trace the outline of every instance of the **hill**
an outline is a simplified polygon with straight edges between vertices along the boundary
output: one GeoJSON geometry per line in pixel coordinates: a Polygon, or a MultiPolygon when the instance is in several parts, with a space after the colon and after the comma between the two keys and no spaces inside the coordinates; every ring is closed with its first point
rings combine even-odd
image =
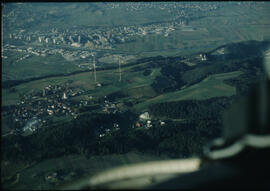
{"type": "MultiPolygon", "coordinates": [[[[11,184],[23,186],[18,173],[22,174],[32,170],[33,165],[44,164],[49,160],[72,155],[80,155],[79,162],[82,156],[91,161],[92,157],[108,155],[120,155],[135,151],[158,156],[165,155],[171,158],[182,158],[201,155],[203,151],[203,145],[222,134],[222,114],[233,102],[238,97],[245,95],[256,82],[264,75],[263,66],[263,56],[262,51],[268,48],[269,42],[248,42],[239,44],[230,44],[206,53],[207,60],[202,60],[199,53],[185,57],[158,57],[142,59],[135,63],[122,68],[122,78],[120,82],[118,69],[112,68],[97,71],[97,78],[99,85],[94,81],[92,72],[83,72],[65,76],[53,76],[22,83],[2,91],[2,122],[5,126],[5,130],[9,135],[2,137],[1,147],[3,160],[2,167],[11,174],[5,181],[6,186],[11,184]],[[38,105],[41,120],[46,122],[34,133],[20,133],[28,120],[33,120],[34,105],[38,105]],[[251,48],[253,43],[256,48],[260,50],[245,56],[242,50],[251,48]],[[140,119],[140,114],[148,110],[151,123],[140,119]],[[56,109],[51,107],[54,102],[56,107],[63,105],[71,111],[66,113],[63,108],[59,114],[56,109]],[[214,56],[224,48],[227,55],[224,60],[214,56]],[[69,98],[63,101],[63,93],[67,94],[69,98]],[[48,110],[55,112],[52,116],[48,110]],[[21,111],[24,115],[18,115],[21,111]],[[20,116],[26,116],[20,120],[20,116]],[[12,170],[6,170],[12,166],[12,170]],[[234,53],[239,51],[239,55],[234,53]]],[[[24,177],[23,182],[31,181],[24,177]]],[[[38,181],[42,181],[39,176],[38,181]]]]}

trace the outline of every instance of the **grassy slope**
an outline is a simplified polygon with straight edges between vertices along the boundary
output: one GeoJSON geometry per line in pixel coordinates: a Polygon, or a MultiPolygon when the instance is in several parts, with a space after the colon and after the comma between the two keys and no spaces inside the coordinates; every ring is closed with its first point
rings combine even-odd
{"type": "Polygon", "coordinates": [[[21,61],[16,62],[17,59],[12,58],[15,57],[16,53],[13,53],[9,58],[3,61],[2,70],[3,74],[3,80],[8,80],[9,78],[13,80],[24,79],[35,77],[43,76],[51,74],[69,73],[77,70],[81,70],[73,63],[75,62],[69,62],[64,59],[61,55],[48,55],[45,57],[36,56],[34,55],[21,61]]]}
{"type": "Polygon", "coordinates": [[[125,50],[130,53],[132,52],[136,53],[141,52],[141,54],[145,56],[164,55],[176,55],[180,53],[185,55],[200,51],[206,51],[218,46],[229,43],[251,40],[262,40],[262,35],[264,40],[269,39],[270,35],[269,20],[270,22],[269,4],[265,5],[257,6],[257,10],[251,9],[247,7],[235,6],[224,7],[219,11],[217,11],[217,16],[208,16],[198,20],[191,21],[188,25],[198,28],[194,31],[183,31],[181,28],[177,29],[167,37],[160,35],[149,35],[139,38],[134,42],[118,45],[116,49],[125,50]]]}
{"type": "Polygon", "coordinates": [[[226,79],[234,78],[238,76],[243,72],[239,71],[236,71],[234,72],[224,73],[211,75],[209,76],[199,83],[191,86],[182,90],[177,91],[164,94],[161,95],[138,104],[134,106],[137,111],[139,111],[145,109],[150,105],[155,103],[172,101],[176,101],[188,99],[208,99],[213,97],[224,96],[230,96],[236,93],[235,87],[230,86],[222,82],[226,79]]]}

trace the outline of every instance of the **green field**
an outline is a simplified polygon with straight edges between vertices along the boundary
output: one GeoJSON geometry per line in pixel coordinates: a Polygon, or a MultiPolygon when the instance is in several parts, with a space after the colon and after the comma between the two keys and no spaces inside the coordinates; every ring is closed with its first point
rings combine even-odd
{"type": "Polygon", "coordinates": [[[137,111],[140,111],[145,109],[150,105],[156,103],[164,102],[177,101],[190,99],[194,99],[198,100],[207,99],[214,97],[225,96],[229,96],[233,95],[237,92],[236,91],[235,87],[233,87],[224,83],[224,80],[237,77],[238,76],[243,73],[240,71],[236,71],[234,72],[224,73],[211,75],[209,76],[199,83],[196,84],[181,90],[164,94],[158,96],[141,103],[138,104],[134,106],[137,111]]]}
{"type": "Polygon", "coordinates": [[[16,62],[16,60],[18,60],[16,53],[14,53],[7,59],[3,60],[2,65],[2,67],[3,81],[8,80],[15,80],[28,79],[30,78],[43,76],[55,74],[63,74],[70,73],[76,71],[81,69],[76,66],[76,63],[67,61],[60,55],[48,55],[45,57],[35,56],[35,55],[25,59],[21,61],[16,62]]]}
{"type": "Polygon", "coordinates": [[[251,8],[238,6],[224,6],[221,10],[217,11],[215,16],[210,15],[203,18],[190,21],[189,26],[196,29],[193,31],[187,31],[183,30],[183,27],[176,28],[176,30],[170,33],[168,37],[164,37],[163,35],[148,35],[139,38],[134,42],[118,45],[116,49],[128,52],[129,53],[141,53],[142,56],[155,56],[159,55],[170,56],[179,55],[180,51],[182,55],[186,55],[201,51],[205,52],[216,47],[229,43],[253,40],[261,41],[270,39],[270,32],[269,23],[270,19],[269,8],[269,4],[265,5],[257,6],[256,10],[251,8]]]}
{"type": "Polygon", "coordinates": [[[142,57],[163,55],[164,56],[175,56],[180,54],[185,55],[200,51],[206,51],[206,49],[211,49],[220,45],[224,43],[219,41],[223,39],[216,37],[210,37],[208,33],[204,28],[201,28],[191,32],[177,30],[171,33],[167,38],[162,35],[149,35],[142,37],[137,37],[136,41],[118,45],[115,50],[124,51],[127,53],[138,54],[142,57]]]}
{"type": "MultiPolygon", "coordinates": [[[[186,99],[206,99],[219,96],[230,96],[235,94],[235,88],[224,83],[223,80],[236,77],[242,73],[238,71],[227,73],[211,75],[199,83],[178,91],[165,94],[154,97],[156,94],[150,86],[156,76],[160,74],[159,68],[155,68],[149,76],[144,76],[142,71],[132,72],[133,65],[122,70],[122,80],[120,83],[118,70],[106,70],[97,72],[97,81],[103,85],[103,87],[96,87],[94,81],[92,72],[87,72],[64,77],[53,77],[34,81],[14,87],[17,92],[12,92],[8,89],[4,89],[2,92],[2,105],[12,105],[19,101],[19,94],[27,94],[34,91],[38,91],[49,85],[63,84],[71,80],[73,80],[69,87],[85,90],[89,90],[92,92],[89,94],[95,98],[102,97],[111,93],[120,91],[126,94],[131,98],[139,99],[142,98],[151,97],[153,98],[134,106],[136,110],[145,109],[149,104],[167,101],[176,101],[186,99]]],[[[140,64],[142,67],[145,63],[140,64]]],[[[85,96],[81,96],[83,99],[85,96]]]]}
{"type": "MultiPolygon", "coordinates": [[[[121,91],[126,93],[130,95],[130,97],[136,97],[136,98],[144,96],[144,92],[140,91],[140,90],[144,89],[147,93],[148,96],[156,95],[153,91],[149,86],[153,81],[158,74],[159,76],[159,68],[155,68],[149,76],[144,76],[142,71],[135,72],[131,72],[131,70],[134,66],[130,66],[122,69],[122,80],[123,81],[119,82],[119,74],[118,69],[112,70],[97,71],[97,81],[103,85],[102,87],[96,87],[94,80],[93,72],[87,72],[64,77],[52,77],[44,79],[38,80],[33,81],[16,86],[12,89],[16,90],[12,92],[10,89],[6,89],[2,90],[2,106],[16,104],[19,100],[19,94],[28,94],[32,92],[36,92],[41,90],[45,87],[49,85],[63,84],[71,80],[73,81],[69,87],[78,89],[83,90],[89,90],[93,93],[90,94],[95,98],[104,96],[114,92],[121,91]]],[[[143,63],[135,66],[143,66],[146,63],[143,63]]]]}

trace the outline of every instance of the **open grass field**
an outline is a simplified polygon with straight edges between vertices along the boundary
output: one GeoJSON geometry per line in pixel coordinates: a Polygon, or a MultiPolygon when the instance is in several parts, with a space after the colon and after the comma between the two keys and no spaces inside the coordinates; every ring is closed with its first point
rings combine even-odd
{"type": "MultiPolygon", "coordinates": [[[[153,69],[151,74],[148,76],[144,76],[142,71],[133,72],[131,71],[134,66],[130,66],[122,69],[122,80],[123,81],[119,82],[119,74],[118,69],[99,71],[97,71],[97,82],[102,84],[102,87],[96,87],[94,80],[94,75],[92,71],[73,75],[64,77],[51,77],[22,84],[14,87],[15,91],[13,92],[9,89],[2,90],[2,104],[3,106],[16,104],[19,100],[19,94],[28,94],[32,92],[37,92],[41,90],[45,87],[51,85],[62,85],[71,80],[73,81],[69,86],[70,88],[74,88],[82,90],[91,91],[91,96],[95,97],[102,97],[109,94],[114,92],[121,91],[128,94],[132,97],[137,97],[144,96],[144,92],[142,92],[143,88],[146,91],[148,96],[155,95],[153,91],[149,86],[153,81],[158,74],[159,76],[159,68],[153,69]]],[[[143,63],[135,66],[145,65],[143,63]]]]}
{"type": "Polygon", "coordinates": [[[194,99],[198,100],[207,99],[214,97],[225,96],[229,96],[233,95],[237,92],[236,91],[235,87],[230,86],[224,83],[224,80],[227,79],[234,78],[238,76],[243,72],[239,71],[235,71],[235,72],[224,73],[211,75],[209,76],[199,83],[196,84],[182,90],[177,91],[164,94],[158,96],[147,100],[147,101],[138,104],[133,107],[138,111],[141,111],[146,109],[149,105],[156,103],[164,102],[177,101],[190,99],[194,99]]]}
{"type": "MultiPolygon", "coordinates": [[[[72,82],[69,86],[73,88],[77,88],[83,90],[90,91],[89,95],[93,96],[95,98],[103,97],[106,95],[116,92],[121,92],[126,94],[131,98],[139,99],[144,98],[149,99],[133,107],[137,110],[141,110],[147,108],[148,105],[155,103],[167,101],[175,101],[187,99],[206,99],[219,96],[230,96],[235,94],[235,88],[224,83],[223,80],[236,77],[242,73],[239,71],[227,73],[211,75],[199,83],[178,91],[165,94],[155,97],[157,95],[150,86],[156,76],[160,74],[159,68],[155,68],[149,76],[144,76],[142,71],[131,71],[134,66],[130,66],[122,69],[122,80],[120,83],[118,69],[99,71],[97,71],[97,81],[102,84],[102,87],[96,87],[94,80],[93,72],[87,72],[64,77],[53,77],[34,81],[16,86],[13,88],[17,91],[12,93],[10,90],[6,89],[2,91],[2,105],[12,105],[19,101],[19,94],[25,94],[42,90],[45,87],[49,85],[64,84],[72,79],[72,82]]],[[[76,99],[87,99],[87,96],[82,96],[76,99]]],[[[145,63],[137,65],[143,66],[145,63]]]]}
{"type": "Polygon", "coordinates": [[[172,56],[181,54],[185,55],[200,51],[206,51],[215,47],[229,43],[251,40],[270,40],[270,22],[269,5],[264,6],[257,6],[256,10],[252,8],[246,7],[244,8],[240,6],[225,6],[219,11],[217,11],[215,16],[210,15],[200,19],[190,21],[189,26],[196,29],[193,31],[184,30],[184,27],[180,27],[175,30],[166,37],[162,35],[148,35],[140,37],[133,42],[118,45],[116,49],[119,50],[124,50],[129,53],[139,53],[143,56],[147,56],[168,55],[172,56]]]}
{"type": "MultiPolygon", "coordinates": [[[[143,162],[158,160],[164,160],[169,158],[165,156],[157,156],[135,152],[131,152],[126,154],[119,154],[100,156],[93,156],[88,159],[82,156],[78,155],[70,155],[58,158],[49,159],[34,165],[33,165],[22,172],[21,171],[19,180],[11,182],[7,189],[16,189],[14,190],[26,189],[30,187],[34,189],[47,189],[56,188],[52,185],[44,180],[45,175],[51,172],[55,172],[61,170],[65,170],[67,173],[79,171],[81,173],[77,175],[81,178],[86,177],[110,168],[143,162]]],[[[70,181],[65,182],[70,184],[70,181]]]]}
{"type": "Polygon", "coordinates": [[[199,20],[195,20],[195,21],[191,23],[197,26],[205,26],[209,32],[212,37],[222,37],[225,41],[230,42],[235,42],[251,40],[263,40],[269,39],[269,35],[270,29],[269,25],[270,23],[269,5],[261,6],[257,6],[256,9],[251,8],[247,7],[244,8],[240,6],[224,7],[222,11],[216,16],[210,16],[199,20]]]}
{"type": "Polygon", "coordinates": [[[137,38],[136,41],[123,44],[119,44],[115,49],[121,51],[126,51],[126,53],[137,54],[141,56],[156,56],[160,55],[164,56],[168,56],[187,55],[195,52],[202,51],[207,49],[211,49],[218,46],[224,43],[219,41],[224,39],[220,37],[211,37],[205,28],[199,28],[193,31],[187,31],[177,30],[171,33],[168,37],[164,37],[163,35],[155,34],[137,38]]]}
{"type": "Polygon", "coordinates": [[[15,59],[16,58],[13,58],[16,53],[13,53],[10,58],[3,60],[2,66],[3,80],[3,81],[7,80],[12,79],[12,80],[27,79],[35,77],[44,76],[54,74],[63,74],[73,72],[81,69],[75,65],[75,63],[68,62],[60,55],[48,55],[45,57],[36,56],[34,55],[30,57],[23,60],[19,60],[20,57],[15,59]]]}
{"type": "Polygon", "coordinates": [[[2,102],[2,106],[11,105],[13,105],[17,103],[18,100],[19,102],[19,95],[16,91],[16,93],[14,92],[10,92],[10,89],[2,89],[2,97],[1,95],[2,102]]]}

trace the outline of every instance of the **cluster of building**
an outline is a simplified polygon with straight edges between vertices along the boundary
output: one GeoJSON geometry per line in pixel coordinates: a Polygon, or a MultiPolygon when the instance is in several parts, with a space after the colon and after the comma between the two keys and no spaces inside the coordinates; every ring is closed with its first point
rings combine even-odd
{"type": "Polygon", "coordinates": [[[114,123],[112,128],[107,128],[101,133],[99,135],[100,138],[110,135],[111,135],[112,132],[120,130],[119,124],[118,123],[114,123]]]}
{"type": "MultiPolygon", "coordinates": [[[[151,118],[148,112],[144,112],[138,116],[138,120],[136,120],[133,126],[133,128],[140,129],[148,129],[152,127],[158,127],[166,125],[166,122],[165,122],[161,120],[155,119],[151,119],[151,118]]],[[[99,137],[101,138],[106,136],[110,136],[112,132],[120,130],[119,124],[117,123],[113,123],[112,127],[108,127],[103,130],[103,127],[100,128],[101,132],[99,133],[99,137]]]]}
{"type": "Polygon", "coordinates": [[[71,50],[60,48],[52,48],[41,46],[33,46],[25,47],[17,46],[9,44],[5,44],[3,47],[2,56],[3,60],[8,59],[8,53],[11,52],[11,55],[14,55],[14,51],[18,57],[19,58],[15,61],[17,62],[21,61],[32,56],[38,56],[45,57],[49,55],[55,55],[59,54],[60,55],[68,61],[80,60],[87,60],[86,64],[88,68],[91,64],[92,66],[93,59],[93,55],[97,54],[96,53],[91,51],[80,50],[80,49],[75,50],[71,50]],[[22,54],[22,56],[18,56],[17,52],[22,54]]]}
{"type": "MultiPolygon", "coordinates": [[[[165,122],[161,120],[155,119],[151,119],[151,118],[148,112],[144,112],[138,116],[138,121],[137,119],[133,125],[133,128],[142,129],[148,129],[154,126],[156,127],[159,126],[164,126],[165,124],[165,122]]],[[[111,113],[115,114],[116,113],[123,113],[128,110],[124,108],[117,105],[119,104],[111,102],[105,97],[104,96],[105,99],[103,105],[103,112],[107,113],[107,114],[111,113]]],[[[113,123],[113,125],[108,125],[104,130],[103,126],[99,128],[100,131],[99,136],[100,138],[111,135],[112,132],[120,130],[119,124],[117,123],[113,123]]]]}
{"type": "MultiPolygon", "coordinates": [[[[30,134],[36,131],[49,125],[53,117],[61,117],[65,116],[70,117],[77,118],[78,113],[80,112],[80,108],[91,105],[93,96],[88,96],[89,100],[80,101],[74,102],[70,98],[84,94],[89,92],[81,90],[76,90],[72,88],[69,88],[69,83],[67,83],[63,85],[49,85],[40,90],[36,92],[32,92],[28,94],[22,95],[20,101],[14,107],[10,108],[8,112],[5,111],[4,115],[12,115],[15,123],[20,124],[13,131],[13,133],[21,134],[26,133],[30,134]]],[[[101,98],[98,102],[102,109],[101,112],[108,114],[120,114],[129,110],[123,106],[123,104],[114,102],[109,100],[105,95],[103,100],[101,98]]],[[[143,128],[148,129],[152,127],[157,125],[161,126],[165,125],[165,122],[158,120],[151,120],[150,116],[148,112],[145,112],[138,116],[138,119],[133,126],[133,128],[143,128]]],[[[112,133],[112,132],[120,130],[118,122],[114,122],[113,124],[105,124],[106,128],[102,127],[98,128],[100,129],[99,137],[101,138],[112,133]]]]}
{"type": "Polygon", "coordinates": [[[32,119],[28,120],[26,124],[23,128],[22,131],[25,132],[29,131],[32,132],[36,131],[40,126],[41,128],[41,119],[36,118],[38,117],[33,117],[32,119]]]}
{"type": "MultiPolygon", "coordinates": [[[[15,123],[20,125],[13,130],[14,133],[22,134],[20,133],[32,133],[42,128],[49,126],[52,121],[53,117],[62,117],[64,116],[73,118],[77,118],[81,108],[91,105],[93,101],[93,96],[88,96],[88,101],[74,101],[70,98],[77,96],[90,93],[87,91],[81,90],[69,87],[69,81],[63,85],[49,85],[38,91],[32,91],[28,94],[21,95],[20,100],[15,106],[8,109],[4,111],[4,115],[11,115],[15,123]]],[[[105,95],[104,98],[94,103],[98,103],[101,107],[101,112],[108,114],[120,114],[129,110],[121,103],[114,102],[109,100],[105,95]]],[[[138,116],[139,120],[134,124],[136,128],[150,128],[154,125],[164,125],[164,122],[155,120],[151,120],[148,111],[138,116]]],[[[99,137],[103,137],[110,134],[111,132],[121,130],[117,121],[104,129],[102,126],[99,137]]]]}
{"type": "Polygon", "coordinates": [[[139,116],[139,120],[136,122],[135,127],[138,128],[143,128],[148,129],[154,126],[164,126],[165,124],[165,122],[161,120],[153,119],[152,120],[148,112],[145,112],[140,115],[139,116]]]}
{"type": "MultiPolygon", "coordinates": [[[[133,3],[131,2],[123,4],[124,3],[114,3],[116,2],[107,4],[107,7],[112,9],[121,8],[125,9],[128,11],[139,11],[147,9],[157,9],[161,11],[165,11],[172,12],[176,10],[183,10],[184,12],[188,12],[184,9],[192,9],[195,11],[209,11],[217,9],[219,6],[219,4],[214,2],[206,4],[205,3],[191,2],[139,2],[133,3]]],[[[184,13],[187,14],[189,13],[184,13]]]]}
{"type": "MultiPolygon", "coordinates": [[[[8,36],[11,41],[7,40],[5,41],[8,43],[23,41],[30,44],[28,49],[21,48],[17,48],[13,45],[9,45],[5,44],[4,49],[7,48],[11,49],[14,48],[19,52],[26,52],[25,56],[20,58],[20,61],[32,55],[43,56],[59,53],[65,58],[69,60],[84,59],[89,57],[92,55],[87,51],[81,51],[79,52],[75,50],[69,51],[63,47],[85,48],[96,49],[112,49],[117,44],[131,41],[136,36],[140,37],[149,34],[160,34],[166,37],[179,26],[187,24],[188,16],[188,12],[184,9],[204,9],[201,7],[207,7],[207,10],[215,9],[218,5],[211,5],[207,6],[201,5],[185,5],[185,3],[138,3],[128,3],[122,4],[116,3],[112,3],[109,8],[114,8],[123,6],[129,9],[140,10],[140,9],[157,7],[163,10],[166,9],[173,9],[175,11],[181,8],[172,21],[142,25],[132,25],[109,27],[96,27],[68,29],[63,29],[53,28],[48,31],[27,31],[23,29],[19,29],[12,32],[8,36]],[[57,48],[59,44],[62,48],[57,48]]],[[[4,60],[8,55],[3,55],[4,60]]]]}
{"type": "MultiPolygon", "coordinates": [[[[58,54],[68,61],[73,61],[78,60],[86,62],[84,63],[80,63],[77,67],[84,68],[88,68],[92,66],[93,60],[96,53],[91,51],[93,49],[112,49],[117,44],[131,41],[135,36],[140,37],[150,34],[158,34],[163,35],[166,37],[179,25],[184,25],[184,20],[167,23],[162,23],[145,25],[123,26],[119,26],[110,28],[92,29],[87,29],[73,33],[75,31],[69,32],[68,28],[63,32],[51,33],[47,31],[41,32],[27,32],[23,30],[14,31],[12,34],[9,34],[9,38],[17,41],[20,40],[29,42],[28,46],[19,46],[8,40],[3,46],[2,57],[4,59],[8,59],[8,51],[17,52],[23,54],[15,61],[18,62],[33,56],[39,56],[44,57],[50,55],[56,55],[58,54]],[[90,49],[88,52],[85,48],[90,49]],[[73,47],[73,49],[69,48],[73,47]],[[50,46],[55,45],[57,46],[50,46]]],[[[54,31],[58,31],[55,28],[54,31]]]]}
{"type": "Polygon", "coordinates": [[[207,59],[206,54],[201,54],[199,55],[201,60],[202,61],[206,61],[207,59]]]}
{"type": "Polygon", "coordinates": [[[60,173],[56,171],[54,172],[50,172],[45,174],[44,177],[45,181],[49,182],[50,183],[58,183],[64,181],[68,181],[72,179],[77,176],[79,175],[77,173],[73,171],[65,173],[64,172],[60,173]]]}
{"type": "Polygon", "coordinates": [[[127,111],[128,109],[124,107],[122,103],[118,103],[111,101],[106,97],[108,96],[104,96],[104,98],[100,103],[100,104],[102,107],[102,111],[105,113],[110,114],[123,113],[127,111]]]}
{"type": "Polygon", "coordinates": [[[52,116],[60,117],[63,116],[69,116],[77,119],[78,111],[81,107],[87,106],[91,101],[89,97],[89,101],[83,101],[77,102],[70,100],[70,98],[84,94],[86,92],[83,90],[75,91],[74,89],[68,88],[68,84],[65,84],[65,86],[55,85],[50,85],[35,93],[26,94],[22,96],[20,102],[13,108],[9,112],[9,114],[12,114],[13,118],[16,123],[20,124],[20,128],[17,129],[18,132],[22,132],[29,131],[33,132],[42,127],[47,126],[52,116]]]}
{"type": "Polygon", "coordinates": [[[124,7],[128,9],[136,11],[149,8],[157,8],[162,10],[175,11],[180,11],[175,14],[175,18],[170,21],[158,23],[139,25],[132,25],[108,27],[94,27],[82,28],[78,27],[73,29],[63,29],[53,28],[47,31],[29,31],[22,29],[14,30],[12,33],[8,34],[8,39],[6,39],[3,48],[2,57],[5,61],[9,56],[8,51],[14,51],[22,53],[23,55],[18,57],[17,62],[24,60],[34,55],[44,57],[48,55],[55,55],[59,54],[68,61],[73,61],[77,60],[81,62],[76,64],[81,68],[91,68],[93,61],[93,55],[96,54],[91,51],[87,51],[84,49],[111,49],[120,43],[125,43],[131,41],[136,37],[140,37],[151,34],[158,34],[166,37],[179,27],[184,26],[188,23],[188,13],[191,11],[184,11],[187,9],[198,10],[202,9],[211,10],[216,9],[218,5],[212,4],[199,6],[194,4],[178,3],[158,3],[125,3],[124,4],[118,3],[110,3],[104,6],[110,8],[124,7]],[[29,45],[27,46],[21,46],[17,45],[20,41],[29,45]]]}
{"type": "Polygon", "coordinates": [[[139,36],[143,36],[147,34],[160,34],[163,32],[165,36],[169,34],[176,27],[187,23],[187,17],[183,9],[177,16],[181,18],[176,19],[176,18],[171,21],[159,23],[152,24],[138,25],[132,25],[109,27],[92,27],[81,29],[75,29],[71,30],[69,29],[62,30],[54,28],[49,31],[27,31],[23,29],[19,29],[8,35],[10,40],[22,41],[33,44],[38,45],[47,45],[45,46],[54,45],[64,45],[72,47],[80,48],[103,49],[112,49],[116,44],[128,42],[132,40],[130,37],[139,36]]]}

